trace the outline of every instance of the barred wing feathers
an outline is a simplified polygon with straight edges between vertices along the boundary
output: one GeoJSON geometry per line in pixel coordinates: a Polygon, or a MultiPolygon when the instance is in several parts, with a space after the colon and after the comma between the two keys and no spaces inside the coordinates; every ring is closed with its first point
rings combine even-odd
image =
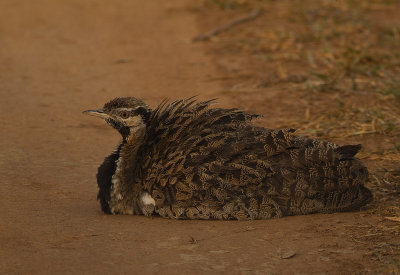
{"type": "Polygon", "coordinates": [[[278,130],[268,130],[251,124],[251,120],[258,116],[235,109],[222,109],[209,107],[214,101],[197,102],[192,99],[176,101],[168,105],[164,103],[155,109],[152,113],[144,142],[138,154],[143,188],[152,194],[158,207],[177,203],[183,207],[205,203],[214,204],[216,210],[207,217],[212,218],[230,217],[239,219],[241,214],[248,218],[267,218],[276,216],[322,212],[328,212],[349,210],[365,203],[371,196],[368,190],[362,187],[368,176],[367,170],[354,156],[360,148],[358,145],[340,146],[327,142],[310,139],[293,135],[294,129],[278,130]]]}

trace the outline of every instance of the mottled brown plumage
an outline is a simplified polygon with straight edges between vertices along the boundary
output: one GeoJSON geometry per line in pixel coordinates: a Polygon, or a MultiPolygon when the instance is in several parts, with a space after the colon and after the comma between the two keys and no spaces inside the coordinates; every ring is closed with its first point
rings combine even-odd
{"type": "Polygon", "coordinates": [[[117,98],[105,104],[104,109],[85,112],[104,119],[121,133],[123,140],[116,150],[101,165],[97,176],[99,188],[98,197],[104,212],[115,214],[133,214],[156,215],[177,219],[266,219],[299,214],[322,213],[356,210],[370,201],[372,197],[370,192],[364,185],[368,178],[368,172],[365,166],[353,156],[361,149],[360,145],[339,146],[332,143],[296,136],[293,129],[271,130],[253,125],[250,120],[258,116],[235,109],[212,108],[210,104],[214,101],[197,102],[193,99],[179,100],[168,104],[164,102],[152,111],[143,101],[133,98],[117,98]]]}

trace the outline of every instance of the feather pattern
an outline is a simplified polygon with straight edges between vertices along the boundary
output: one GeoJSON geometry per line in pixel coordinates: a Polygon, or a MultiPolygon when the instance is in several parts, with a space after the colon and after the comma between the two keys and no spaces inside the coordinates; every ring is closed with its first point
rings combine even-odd
{"type": "MultiPolygon", "coordinates": [[[[322,213],[355,210],[369,202],[372,198],[370,191],[363,185],[368,179],[368,172],[365,166],[353,156],[360,150],[361,145],[352,145],[340,146],[332,143],[294,135],[295,129],[272,130],[252,125],[251,120],[259,116],[234,109],[211,108],[215,100],[198,102],[193,98],[178,100],[168,104],[164,101],[152,112],[140,137],[125,139],[111,158],[115,160],[115,154],[120,154],[113,171],[120,181],[119,196],[101,196],[105,191],[101,175],[106,174],[103,169],[110,169],[109,165],[104,164],[99,168],[98,179],[101,183],[99,194],[103,209],[110,209],[111,213],[127,213],[151,215],[157,214],[164,217],[178,219],[266,219],[299,214],[322,213]],[[140,199],[144,194],[149,194],[154,201],[152,205],[144,205],[140,199]],[[104,207],[104,201],[108,199],[110,207],[104,207]]],[[[143,101],[117,99],[114,107],[113,101],[106,104],[107,108],[135,107],[143,101]]],[[[117,189],[111,182],[111,193],[117,189]]],[[[104,163],[110,163],[110,157],[104,163]]]]}

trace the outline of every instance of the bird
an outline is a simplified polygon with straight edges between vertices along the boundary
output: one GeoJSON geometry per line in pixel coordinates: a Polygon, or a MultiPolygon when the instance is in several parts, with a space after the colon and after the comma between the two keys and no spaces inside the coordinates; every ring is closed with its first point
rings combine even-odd
{"type": "Polygon", "coordinates": [[[320,213],[328,213],[358,210],[372,200],[372,192],[364,185],[368,180],[368,170],[362,162],[355,157],[362,145],[341,145],[294,134],[296,129],[269,129],[255,125],[252,121],[260,116],[235,108],[227,109],[215,107],[216,99],[200,101],[195,97],[176,100],[170,103],[165,99],[153,110],[143,100],[133,97],[117,97],[106,103],[102,109],[84,111],[83,113],[101,118],[120,133],[122,140],[100,166],[97,173],[98,197],[102,211],[107,214],[123,214],[157,216],[173,219],[250,220],[278,218],[286,216],[320,213]]]}

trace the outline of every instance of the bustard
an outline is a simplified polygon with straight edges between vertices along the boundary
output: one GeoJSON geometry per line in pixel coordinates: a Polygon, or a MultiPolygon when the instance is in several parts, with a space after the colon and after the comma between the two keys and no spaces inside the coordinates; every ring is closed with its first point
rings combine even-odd
{"type": "Polygon", "coordinates": [[[199,102],[193,99],[178,100],[168,104],[164,102],[152,111],[143,100],[130,97],[113,99],[98,110],[88,110],[84,113],[102,118],[122,135],[122,141],[98,169],[97,180],[99,189],[98,196],[103,212],[111,214],[133,214],[156,215],[176,219],[266,219],[298,214],[325,213],[356,210],[373,199],[371,193],[364,185],[368,178],[368,171],[361,161],[354,157],[361,147],[360,145],[350,145],[340,146],[332,143],[294,135],[294,129],[271,130],[253,125],[250,121],[258,116],[235,109],[223,109],[210,106],[213,100],[199,102]]]}

